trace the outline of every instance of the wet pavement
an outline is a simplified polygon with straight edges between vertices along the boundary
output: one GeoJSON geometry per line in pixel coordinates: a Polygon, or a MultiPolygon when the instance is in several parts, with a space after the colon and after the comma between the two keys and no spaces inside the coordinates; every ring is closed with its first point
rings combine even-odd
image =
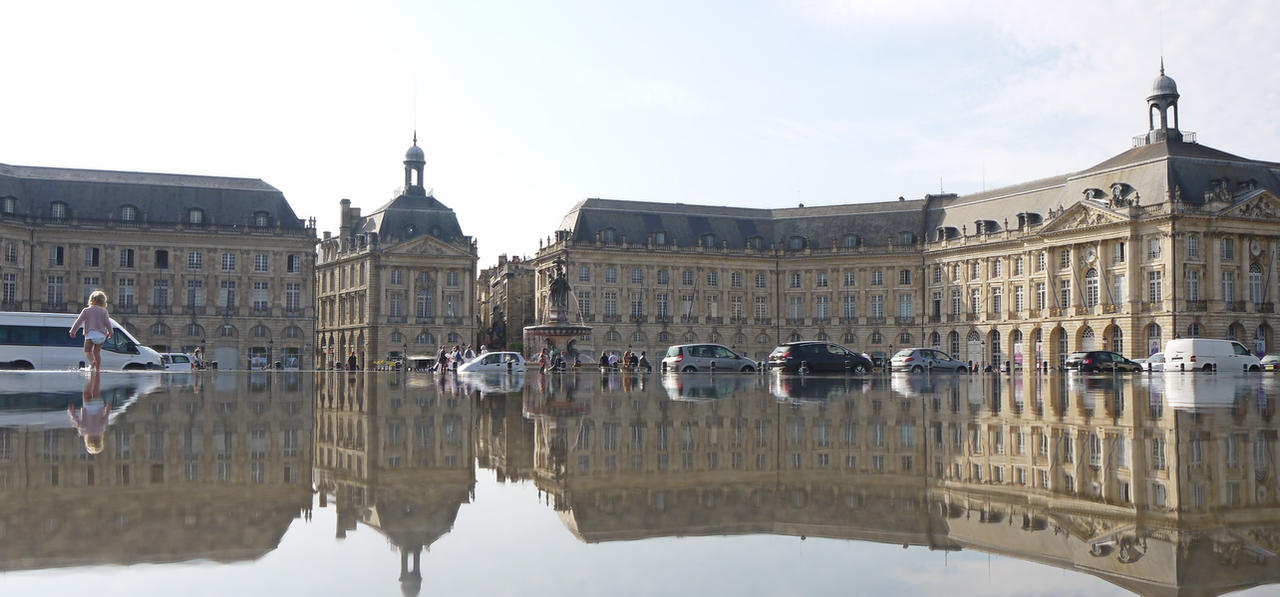
{"type": "Polygon", "coordinates": [[[501,374],[459,378],[453,374],[304,372],[104,373],[95,383],[86,373],[0,373],[0,594],[336,594],[873,594],[913,592],[956,594],[1216,594],[1241,590],[1271,595],[1280,587],[1280,497],[1276,405],[1280,376],[1209,374],[803,377],[747,374],[637,375],[590,372],[501,374]]]}

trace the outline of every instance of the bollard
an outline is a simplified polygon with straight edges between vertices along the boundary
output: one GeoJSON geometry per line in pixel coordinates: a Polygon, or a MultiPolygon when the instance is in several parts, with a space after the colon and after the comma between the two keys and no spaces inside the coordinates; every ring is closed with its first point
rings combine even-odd
{"type": "Polygon", "coordinates": [[[508,361],[507,364],[507,368],[508,372],[511,372],[513,370],[513,366],[512,362],[508,361]]]}
{"type": "Polygon", "coordinates": [[[715,361],[712,361],[709,368],[710,372],[714,373],[716,369],[716,365],[715,361]]]}
{"type": "Polygon", "coordinates": [[[803,374],[809,373],[808,372],[808,370],[807,361],[802,361],[799,370],[798,368],[798,373],[803,374]]]}
{"type": "Polygon", "coordinates": [[[1246,364],[1242,364],[1242,372],[1248,372],[1248,365],[1246,364]]]}

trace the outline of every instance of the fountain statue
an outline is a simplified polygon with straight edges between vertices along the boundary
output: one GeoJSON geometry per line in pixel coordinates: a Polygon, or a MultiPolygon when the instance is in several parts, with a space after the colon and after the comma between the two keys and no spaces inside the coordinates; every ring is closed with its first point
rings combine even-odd
{"type": "Polygon", "coordinates": [[[544,321],[538,325],[524,327],[524,352],[526,358],[533,358],[544,349],[559,352],[570,366],[581,353],[583,363],[593,363],[594,359],[588,345],[592,328],[581,324],[581,320],[576,324],[570,320],[570,305],[575,304],[571,299],[572,290],[566,275],[563,260],[557,258],[553,275],[550,282],[544,321]]]}

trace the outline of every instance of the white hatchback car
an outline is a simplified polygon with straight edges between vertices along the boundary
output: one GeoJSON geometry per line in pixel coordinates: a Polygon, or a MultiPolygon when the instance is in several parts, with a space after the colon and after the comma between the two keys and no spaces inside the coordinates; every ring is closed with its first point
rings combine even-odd
{"type": "Polygon", "coordinates": [[[517,352],[488,352],[458,366],[457,372],[462,373],[501,372],[524,372],[527,366],[521,354],[517,352]]]}
{"type": "Polygon", "coordinates": [[[191,356],[185,353],[160,353],[162,368],[169,371],[190,371],[195,369],[194,360],[191,356]]]}

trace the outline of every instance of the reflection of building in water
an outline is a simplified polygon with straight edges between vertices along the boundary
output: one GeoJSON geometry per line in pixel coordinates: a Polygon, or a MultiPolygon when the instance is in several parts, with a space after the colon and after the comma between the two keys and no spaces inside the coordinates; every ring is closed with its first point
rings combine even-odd
{"type": "Polygon", "coordinates": [[[498,481],[520,481],[532,478],[533,456],[533,424],[522,416],[522,402],[520,393],[491,395],[480,402],[476,433],[476,451],[479,467],[493,470],[498,481]]]}
{"type": "Polygon", "coordinates": [[[451,530],[460,505],[470,501],[474,488],[473,401],[457,394],[410,387],[400,374],[352,373],[317,374],[315,472],[322,508],[332,499],[337,510],[337,537],[342,538],[360,522],[385,536],[400,549],[402,589],[415,594],[422,584],[419,569],[421,551],[451,530]]]}
{"type": "Polygon", "coordinates": [[[530,392],[524,409],[535,421],[535,480],[551,497],[570,529],[585,542],[705,534],[769,533],[832,537],[988,551],[1082,571],[1140,592],[1218,592],[1280,580],[1280,509],[1277,505],[1275,407],[1265,398],[1274,380],[1242,377],[1233,382],[1234,406],[1196,412],[1166,408],[1160,380],[1018,376],[1013,378],[941,378],[914,386],[911,391],[842,384],[823,389],[830,399],[781,403],[754,391],[705,402],[654,400],[652,396],[581,392],[575,396],[530,392]]]}
{"type": "MultiPolygon", "coordinates": [[[[309,512],[311,503],[310,382],[306,375],[263,373],[254,377],[207,374],[195,377],[198,386],[168,386],[139,398],[107,428],[104,452],[91,457],[73,428],[0,427],[0,571],[70,566],[184,561],[196,558],[229,561],[256,559],[274,549],[294,518],[309,512]]],[[[80,399],[77,391],[67,402],[80,399]]]]}

